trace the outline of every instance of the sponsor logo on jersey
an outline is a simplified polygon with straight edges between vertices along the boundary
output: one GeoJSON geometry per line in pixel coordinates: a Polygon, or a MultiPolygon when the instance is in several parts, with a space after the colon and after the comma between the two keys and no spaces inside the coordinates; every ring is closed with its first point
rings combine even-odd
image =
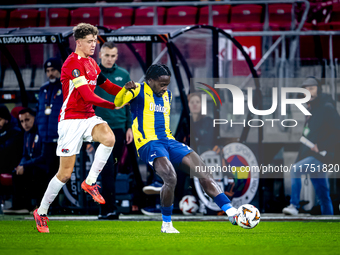
{"type": "Polygon", "coordinates": [[[166,113],[168,112],[168,108],[160,105],[158,105],[152,102],[150,102],[150,108],[149,106],[150,111],[159,112],[166,113]]]}
{"type": "Polygon", "coordinates": [[[122,81],[124,79],[121,77],[115,77],[115,80],[118,81],[122,81]]]}
{"type": "Polygon", "coordinates": [[[80,76],[80,71],[78,69],[74,69],[72,72],[72,76],[76,78],[80,76]]]}
{"type": "Polygon", "coordinates": [[[96,85],[97,83],[97,81],[95,80],[87,80],[87,83],[90,85],[96,85]]]}

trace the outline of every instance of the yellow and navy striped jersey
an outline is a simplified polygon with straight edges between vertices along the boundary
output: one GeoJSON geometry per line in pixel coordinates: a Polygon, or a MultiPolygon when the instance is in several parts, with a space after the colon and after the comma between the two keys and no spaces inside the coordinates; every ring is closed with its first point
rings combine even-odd
{"type": "Polygon", "coordinates": [[[153,140],[170,139],[175,139],[170,130],[170,111],[172,96],[171,92],[168,90],[160,97],[156,96],[146,82],[142,84],[136,83],[137,88],[132,90],[126,90],[125,87],[117,94],[114,103],[119,107],[129,102],[130,102],[131,113],[133,122],[132,129],[137,150],[148,142],[153,140]]]}

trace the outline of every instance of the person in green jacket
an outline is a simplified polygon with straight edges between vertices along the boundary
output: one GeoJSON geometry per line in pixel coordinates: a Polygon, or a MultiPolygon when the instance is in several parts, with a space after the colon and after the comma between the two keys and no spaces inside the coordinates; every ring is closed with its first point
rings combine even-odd
{"type": "MultiPolygon", "coordinates": [[[[102,171],[102,195],[107,203],[100,205],[100,214],[97,219],[118,219],[119,215],[115,201],[115,188],[114,184],[116,179],[115,162],[118,162],[121,157],[123,145],[124,145],[125,140],[128,145],[133,141],[133,136],[131,127],[132,125],[129,106],[126,106],[118,110],[112,111],[112,110],[100,107],[96,107],[95,111],[96,115],[100,117],[108,123],[114,134],[116,139],[116,142],[111,154],[105,166],[102,171]]],[[[113,42],[105,42],[102,46],[99,55],[101,62],[99,66],[102,72],[109,80],[122,87],[124,86],[126,82],[130,81],[130,77],[127,71],[116,64],[118,57],[118,49],[113,42]]],[[[116,96],[109,94],[104,90],[96,85],[95,94],[111,102],[114,102],[116,96]]]]}

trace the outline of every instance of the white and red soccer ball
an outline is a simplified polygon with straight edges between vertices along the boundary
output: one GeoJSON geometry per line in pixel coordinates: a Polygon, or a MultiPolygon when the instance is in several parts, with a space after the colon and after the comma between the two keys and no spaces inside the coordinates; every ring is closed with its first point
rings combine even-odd
{"type": "Polygon", "coordinates": [[[184,215],[194,215],[197,211],[199,207],[196,199],[195,196],[189,195],[185,195],[179,203],[180,210],[181,210],[184,215]]]}
{"type": "Polygon", "coordinates": [[[255,227],[259,224],[260,220],[260,213],[258,209],[254,206],[249,204],[244,204],[239,207],[237,211],[237,224],[241,227],[247,229],[251,229],[255,227]]]}

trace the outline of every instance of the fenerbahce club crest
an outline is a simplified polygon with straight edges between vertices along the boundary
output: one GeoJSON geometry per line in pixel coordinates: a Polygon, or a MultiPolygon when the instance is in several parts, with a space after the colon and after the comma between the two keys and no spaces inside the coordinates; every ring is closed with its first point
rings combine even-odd
{"type": "MultiPolygon", "coordinates": [[[[239,143],[232,143],[227,145],[223,148],[221,153],[220,149],[212,151],[207,151],[200,155],[207,167],[206,169],[200,169],[200,171],[209,171],[212,173],[213,177],[222,190],[231,200],[233,206],[237,208],[243,204],[251,203],[257,191],[259,183],[259,172],[253,170],[258,168],[258,164],[254,154],[246,145],[239,143]]],[[[201,201],[208,209],[215,211],[222,211],[207,194],[203,191],[198,178],[194,177],[194,182],[197,193],[201,201]]]]}

